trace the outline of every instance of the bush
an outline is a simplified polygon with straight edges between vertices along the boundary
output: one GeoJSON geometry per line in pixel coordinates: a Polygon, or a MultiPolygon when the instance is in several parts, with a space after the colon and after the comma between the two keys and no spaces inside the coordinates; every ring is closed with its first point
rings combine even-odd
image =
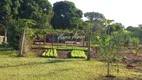
{"type": "Polygon", "coordinates": [[[7,47],[9,45],[8,42],[4,42],[1,44],[5,47],[7,47]]]}
{"type": "Polygon", "coordinates": [[[57,57],[58,55],[57,54],[57,50],[55,49],[48,49],[50,50],[45,50],[42,54],[43,57],[57,57]]]}
{"type": "Polygon", "coordinates": [[[42,56],[45,56],[47,52],[47,50],[45,50],[42,54],[42,56]]]}
{"type": "Polygon", "coordinates": [[[119,59],[118,57],[112,57],[111,61],[112,59],[112,62],[116,62],[120,60],[119,59]]]}
{"type": "Polygon", "coordinates": [[[1,43],[0,46],[3,46],[1,43]]]}
{"type": "Polygon", "coordinates": [[[134,54],[137,54],[136,50],[132,50],[133,55],[134,54]]]}
{"type": "Polygon", "coordinates": [[[71,53],[70,57],[73,58],[86,58],[88,56],[86,56],[84,51],[77,50],[73,50],[71,53]]]}
{"type": "Polygon", "coordinates": [[[123,56],[122,59],[123,62],[126,62],[128,58],[125,56],[123,56]]]}

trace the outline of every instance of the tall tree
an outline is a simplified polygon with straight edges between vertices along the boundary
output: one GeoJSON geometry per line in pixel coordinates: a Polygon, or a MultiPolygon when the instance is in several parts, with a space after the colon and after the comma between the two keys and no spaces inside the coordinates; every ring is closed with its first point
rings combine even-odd
{"type": "Polygon", "coordinates": [[[81,30],[83,29],[83,23],[84,21],[80,18],[72,18],[69,23],[71,24],[69,25],[73,28],[75,28],[81,30]]]}
{"type": "Polygon", "coordinates": [[[86,21],[92,22],[94,25],[92,29],[93,30],[95,34],[100,34],[103,30],[103,21],[105,18],[105,17],[102,13],[96,12],[87,12],[83,15],[89,20],[86,21]]]}
{"type": "Polygon", "coordinates": [[[105,34],[110,34],[110,31],[111,25],[114,20],[113,20],[106,19],[102,21],[104,22],[103,25],[104,23],[104,28],[105,34]]]}
{"type": "Polygon", "coordinates": [[[111,26],[110,24],[108,29],[107,27],[107,33],[109,31],[110,34],[115,31],[123,30],[124,28],[124,26],[120,23],[112,23],[111,26]]]}
{"type": "Polygon", "coordinates": [[[135,31],[135,28],[132,26],[128,26],[126,29],[126,30],[131,31],[135,31]]]}
{"type": "Polygon", "coordinates": [[[34,27],[41,29],[44,29],[51,28],[50,22],[52,17],[53,17],[53,14],[52,7],[49,1],[47,0],[23,0],[23,1],[19,10],[19,14],[20,18],[29,19],[35,20],[37,23],[38,24],[34,27]]]}
{"type": "Polygon", "coordinates": [[[51,23],[53,27],[53,28],[60,29],[68,29],[75,28],[71,26],[73,25],[69,25],[72,24],[70,22],[72,21],[69,21],[73,19],[74,21],[77,20],[77,21],[81,18],[82,18],[83,13],[82,12],[81,10],[77,9],[74,3],[73,2],[65,1],[62,1],[54,3],[53,8],[54,13],[54,17],[52,19],[51,23]]]}
{"type": "Polygon", "coordinates": [[[12,0],[0,0],[0,7],[1,5],[0,10],[0,24],[2,24],[5,28],[5,41],[7,41],[7,29],[10,19],[17,17],[15,16],[18,15],[18,9],[20,6],[20,4],[21,0],[14,0],[16,1],[12,0]]]}
{"type": "Polygon", "coordinates": [[[142,38],[141,33],[142,35],[142,28],[140,24],[138,27],[129,26],[125,29],[132,32],[131,37],[133,37],[138,38],[141,44],[142,44],[142,38]]]}
{"type": "Polygon", "coordinates": [[[83,15],[89,20],[87,21],[90,21],[94,23],[101,21],[105,19],[105,17],[102,13],[94,12],[87,12],[83,15]]]}

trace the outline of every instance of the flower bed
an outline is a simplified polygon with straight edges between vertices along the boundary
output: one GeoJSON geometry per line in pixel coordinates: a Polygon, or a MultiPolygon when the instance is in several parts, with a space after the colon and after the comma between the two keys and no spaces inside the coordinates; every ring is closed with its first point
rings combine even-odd
{"type": "Polygon", "coordinates": [[[71,46],[52,46],[54,47],[50,46],[42,46],[39,48],[45,49],[49,49],[53,48],[59,50],[78,50],[87,51],[89,49],[85,47],[81,47],[71,46]]]}

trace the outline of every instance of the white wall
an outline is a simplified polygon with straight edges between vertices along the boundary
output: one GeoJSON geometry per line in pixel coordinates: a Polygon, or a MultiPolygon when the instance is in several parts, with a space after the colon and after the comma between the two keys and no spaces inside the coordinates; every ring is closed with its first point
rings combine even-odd
{"type": "Polygon", "coordinates": [[[0,44],[3,42],[4,36],[0,36],[0,44]]]}

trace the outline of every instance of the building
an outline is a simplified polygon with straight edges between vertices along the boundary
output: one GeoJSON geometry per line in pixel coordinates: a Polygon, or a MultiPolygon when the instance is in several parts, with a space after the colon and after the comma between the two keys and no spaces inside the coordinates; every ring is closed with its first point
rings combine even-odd
{"type": "Polygon", "coordinates": [[[3,25],[0,24],[0,45],[4,40],[4,29],[3,25]]]}

